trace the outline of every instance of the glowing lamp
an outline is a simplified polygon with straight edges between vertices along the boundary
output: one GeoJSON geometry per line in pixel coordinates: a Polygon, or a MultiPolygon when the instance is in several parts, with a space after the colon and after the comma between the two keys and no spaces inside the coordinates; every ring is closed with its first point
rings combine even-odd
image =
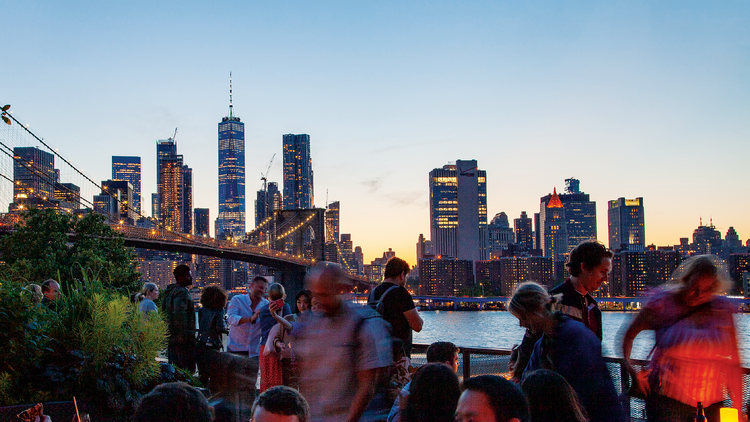
{"type": "Polygon", "coordinates": [[[732,408],[720,408],[720,422],[739,422],[739,416],[738,409],[732,408]]]}

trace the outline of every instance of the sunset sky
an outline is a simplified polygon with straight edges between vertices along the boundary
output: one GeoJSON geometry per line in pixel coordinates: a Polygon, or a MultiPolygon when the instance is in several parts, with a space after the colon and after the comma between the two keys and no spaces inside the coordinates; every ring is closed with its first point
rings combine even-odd
{"type": "MultiPolygon", "coordinates": [[[[607,200],[644,197],[647,243],[671,245],[692,234],[701,217],[723,233],[733,225],[744,242],[750,235],[750,1],[657,1],[369,1],[116,2],[1,1],[0,26],[3,30],[0,102],[11,105],[15,116],[97,182],[111,177],[111,155],[141,155],[143,166],[142,187],[147,214],[156,178],[155,142],[172,135],[176,126],[178,151],[194,171],[194,207],[210,207],[212,224],[217,214],[217,124],[228,112],[230,70],[233,75],[235,114],[245,122],[248,230],[253,227],[253,203],[262,173],[275,153],[268,180],[282,182],[282,134],[304,132],[311,136],[316,206],[324,208],[326,200],[341,201],[341,230],[362,246],[367,264],[390,247],[413,265],[418,234],[429,237],[428,172],[458,159],[475,159],[487,173],[489,219],[503,210],[512,220],[522,211],[539,212],[539,197],[564,188],[564,178],[575,177],[597,203],[599,239],[607,243],[607,200]]],[[[10,201],[11,183],[0,181],[2,208],[10,201]]],[[[84,186],[84,195],[99,193],[84,186]]]]}

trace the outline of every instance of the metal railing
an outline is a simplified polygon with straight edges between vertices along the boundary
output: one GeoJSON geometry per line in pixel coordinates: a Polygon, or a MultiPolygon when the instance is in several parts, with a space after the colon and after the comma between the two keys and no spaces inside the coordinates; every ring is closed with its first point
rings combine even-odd
{"type": "MultiPolygon", "coordinates": [[[[508,369],[511,351],[499,349],[464,347],[460,346],[458,372],[462,380],[476,375],[497,375],[509,378],[511,375],[508,369]]],[[[616,393],[622,397],[623,406],[629,421],[638,422],[647,421],[644,401],[633,397],[626,398],[625,395],[629,388],[630,379],[622,363],[623,358],[604,357],[606,364],[615,386],[616,393]]],[[[411,365],[418,366],[426,364],[426,351],[429,345],[425,344],[414,344],[412,350],[411,365]]],[[[743,368],[743,389],[742,402],[747,404],[750,393],[750,368],[743,368]]],[[[639,372],[647,367],[649,361],[637,360],[632,360],[635,370],[639,372]]],[[[731,403],[728,396],[724,399],[724,406],[728,407],[731,403]]]]}

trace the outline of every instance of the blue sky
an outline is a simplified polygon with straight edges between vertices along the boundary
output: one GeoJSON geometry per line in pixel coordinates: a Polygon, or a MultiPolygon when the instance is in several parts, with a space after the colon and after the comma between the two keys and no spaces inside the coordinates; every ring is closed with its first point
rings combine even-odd
{"type": "Polygon", "coordinates": [[[212,220],[217,212],[217,124],[228,112],[228,73],[234,74],[234,110],[246,125],[248,229],[252,228],[252,200],[271,156],[277,154],[268,180],[281,182],[281,135],[302,132],[311,135],[316,206],[325,206],[325,198],[342,201],[341,230],[363,247],[368,262],[390,247],[413,264],[416,239],[421,232],[429,237],[428,172],[458,159],[475,159],[488,174],[489,218],[504,210],[513,219],[523,210],[538,213],[539,199],[573,175],[581,180],[581,189],[597,201],[599,238],[606,242],[606,200],[644,196],[647,242],[665,246],[691,234],[701,216],[723,232],[733,225],[743,240],[750,237],[748,181],[750,174],[750,1],[705,2],[677,1],[337,2],[107,2],[60,2],[26,0],[1,2],[0,26],[4,34],[0,102],[10,103],[15,115],[97,181],[109,178],[111,155],[142,155],[144,194],[155,191],[155,141],[171,136],[177,126],[178,151],[195,171],[195,207],[210,207],[212,220]]]}

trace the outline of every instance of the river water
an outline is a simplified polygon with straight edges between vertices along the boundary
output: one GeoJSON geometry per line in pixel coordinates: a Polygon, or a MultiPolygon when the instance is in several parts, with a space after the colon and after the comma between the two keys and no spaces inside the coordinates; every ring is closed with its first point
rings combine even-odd
{"type": "MultiPolygon", "coordinates": [[[[509,349],[515,344],[521,343],[525,330],[518,326],[518,320],[506,311],[423,311],[419,313],[424,320],[423,331],[414,334],[413,343],[429,344],[436,341],[450,341],[458,346],[509,349]]],[[[632,318],[637,314],[633,312],[603,312],[603,355],[611,357],[621,357],[619,341],[632,318]]],[[[735,314],[735,321],[737,328],[741,360],[744,367],[750,367],[750,314],[735,314]]],[[[642,333],[635,339],[632,357],[638,359],[646,359],[654,343],[653,332],[647,331],[642,333]]]]}

